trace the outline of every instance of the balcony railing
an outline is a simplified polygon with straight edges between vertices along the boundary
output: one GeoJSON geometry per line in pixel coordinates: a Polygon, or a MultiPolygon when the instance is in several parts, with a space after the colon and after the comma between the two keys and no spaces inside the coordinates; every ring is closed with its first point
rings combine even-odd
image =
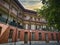
{"type": "Polygon", "coordinates": [[[6,8],[9,9],[9,4],[3,1],[0,1],[0,4],[6,8]]]}
{"type": "Polygon", "coordinates": [[[23,19],[22,16],[23,15],[18,15],[19,18],[23,19]]]}
{"type": "MultiPolygon", "coordinates": [[[[11,21],[9,21],[9,25],[11,25],[15,27],[17,27],[21,29],[23,29],[23,26],[18,24],[18,23],[11,21]]],[[[1,23],[5,23],[6,25],[7,19],[6,18],[0,17],[0,21],[1,23]]]]}
{"type": "Polygon", "coordinates": [[[12,8],[11,12],[15,14],[16,16],[17,14],[17,10],[14,8],[12,8]]]}
{"type": "MultiPolygon", "coordinates": [[[[0,5],[1,5],[5,8],[9,10],[9,4],[7,2],[1,1],[0,0],[0,5]]],[[[12,8],[11,12],[16,15],[17,15],[17,10],[14,8],[12,8]]]]}
{"type": "Polygon", "coordinates": [[[24,20],[30,20],[28,19],[24,17],[24,20]]]}
{"type": "Polygon", "coordinates": [[[17,25],[17,23],[13,22],[11,22],[8,24],[16,27],[17,25]]]}
{"type": "Polygon", "coordinates": [[[0,22],[6,23],[6,20],[8,20],[2,17],[0,17],[0,22]]]}
{"type": "Polygon", "coordinates": [[[9,25],[11,25],[15,27],[17,27],[21,29],[23,29],[23,26],[17,23],[12,21],[12,22],[9,23],[9,25]]]}

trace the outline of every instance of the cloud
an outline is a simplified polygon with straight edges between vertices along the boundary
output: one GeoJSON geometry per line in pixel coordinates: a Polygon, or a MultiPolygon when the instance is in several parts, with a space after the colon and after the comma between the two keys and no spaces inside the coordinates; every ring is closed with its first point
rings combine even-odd
{"type": "Polygon", "coordinates": [[[31,5],[27,5],[25,6],[29,9],[35,10],[33,9],[38,9],[39,8],[40,10],[43,5],[40,3],[38,3],[34,5],[29,6],[31,5]]]}
{"type": "Polygon", "coordinates": [[[33,10],[39,8],[41,8],[43,5],[40,0],[19,0],[25,8],[33,10]]]}
{"type": "Polygon", "coordinates": [[[39,0],[19,0],[22,1],[41,1],[39,0]]]}

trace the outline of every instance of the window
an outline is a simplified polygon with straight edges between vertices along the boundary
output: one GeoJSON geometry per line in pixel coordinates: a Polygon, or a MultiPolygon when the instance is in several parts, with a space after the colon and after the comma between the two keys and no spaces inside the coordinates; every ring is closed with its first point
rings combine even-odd
{"type": "Polygon", "coordinates": [[[46,31],[46,26],[44,24],[42,27],[42,30],[46,31]]]}
{"type": "Polygon", "coordinates": [[[20,41],[20,31],[18,31],[18,41],[20,41]]]}
{"type": "Polygon", "coordinates": [[[45,24],[44,26],[43,24],[43,28],[46,28],[45,24]]]}
{"type": "Polygon", "coordinates": [[[24,35],[24,43],[27,43],[28,41],[28,32],[25,32],[24,35]]]}
{"type": "Polygon", "coordinates": [[[36,31],[37,29],[37,24],[36,26],[36,31]]]}
{"type": "Polygon", "coordinates": [[[32,20],[35,21],[35,19],[36,18],[32,17],[32,20]]]}
{"type": "Polygon", "coordinates": [[[36,21],[38,21],[38,18],[36,18],[36,21]]]}
{"type": "Polygon", "coordinates": [[[58,34],[56,32],[56,40],[58,40],[58,34]]]}
{"type": "Polygon", "coordinates": [[[39,33],[39,40],[42,40],[42,35],[43,34],[39,33]]]}
{"type": "Polygon", "coordinates": [[[36,29],[39,30],[40,26],[38,25],[36,25],[36,29]]]}
{"type": "Polygon", "coordinates": [[[7,15],[5,14],[0,14],[0,22],[2,22],[6,23],[7,19],[7,15]]]}
{"type": "Polygon", "coordinates": [[[28,25],[28,29],[31,29],[31,25],[29,23],[28,25]]]}
{"type": "Polygon", "coordinates": [[[13,21],[13,17],[10,16],[9,18],[9,22],[13,21]]]}
{"type": "Polygon", "coordinates": [[[30,16],[26,16],[25,19],[28,20],[30,19],[30,16]]]}
{"type": "Polygon", "coordinates": [[[33,25],[35,24],[31,25],[31,29],[34,30],[35,30],[35,25],[33,25]]]}
{"type": "Polygon", "coordinates": [[[39,30],[42,30],[41,25],[39,25],[39,30]]]}
{"type": "Polygon", "coordinates": [[[28,24],[24,25],[26,26],[26,29],[28,29],[28,24]]]}
{"type": "Polygon", "coordinates": [[[0,29],[0,33],[1,35],[2,28],[1,26],[0,29]]]}
{"type": "Polygon", "coordinates": [[[40,18],[37,19],[40,21],[40,18]]]}
{"type": "Polygon", "coordinates": [[[2,17],[2,14],[0,12],[0,17],[2,17]]]}
{"type": "Polygon", "coordinates": [[[41,17],[40,22],[46,22],[46,21],[43,17],[42,19],[41,17]]]}
{"type": "Polygon", "coordinates": [[[35,34],[36,33],[32,32],[32,39],[34,42],[35,38],[35,34]]]}
{"type": "Polygon", "coordinates": [[[48,38],[48,33],[46,33],[45,35],[45,39],[47,42],[48,38]]]}
{"type": "Polygon", "coordinates": [[[52,40],[54,40],[54,36],[52,32],[51,36],[52,40]]]}
{"type": "Polygon", "coordinates": [[[20,31],[18,31],[18,39],[20,39],[20,31]]]}
{"type": "Polygon", "coordinates": [[[32,17],[30,17],[30,20],[32,20],[32,17]]]}
{"type": "Polygon", "coordinates": [[[5,2],[3,5],[4,6],[8,9],[9,9],[9,4],[5,2]]]}
{"type": "Polygon", "coordinates": [[[9,34],[9,39],[12,39],[13,31],[11,28],[9,34]]]}
{"type": "Polygon", "coordinates": [[[12,5],[12,12],[16,15],[17,15],[17,11],[12,5]]]}
{"type": "Polygon", "coordinates": [[[7,19],[7,15],[6,14],[2,14],[2,17],[5,19],[7,19]]]}
{"type": "Polygon", "coordinates": [[[9,3],[8,3],[4,0],[0,0],[0,2],[5,8],[9,9],[9,3]]]}

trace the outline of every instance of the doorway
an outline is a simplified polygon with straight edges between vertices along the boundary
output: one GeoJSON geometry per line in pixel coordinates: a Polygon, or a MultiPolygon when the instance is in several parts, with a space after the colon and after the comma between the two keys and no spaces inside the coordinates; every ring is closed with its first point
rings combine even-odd
{"type": "Polygon", "coordinates": [[[12,42],[13,32],[13,30],[11,28],[9,32],[8,42],[12,42]]]}
{"type": "Polygon", "coordinates": [[[28,43],[28,32],[25,32],[24,35],[24,43],[28,43]]]}
{"type": "Polygon", "coordinates": [[[49,42],[48,37],[48,33],[46,33],[45,36],[45,41],[48,43],[49,42]]]}

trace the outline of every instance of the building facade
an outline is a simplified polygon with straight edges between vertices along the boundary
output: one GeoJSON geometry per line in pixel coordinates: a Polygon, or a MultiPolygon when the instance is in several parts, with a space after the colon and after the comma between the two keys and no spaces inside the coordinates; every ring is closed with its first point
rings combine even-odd
{"type": "Polygon", "coordinates": [[[47,31],[46,27],[47,29],[47,22],[43,17],[39,16],[38,16],[37,12],[30,10],[26,9],[22,6],[18,0],[0,0],[0,43],[5,43],[9,42],[22,41],[26,42],[31,41],[53,41],[51,40],[56,41],[56,40],[59,41],[60,39],[59,35],[60,33],[59,32],[55,32],[47,31]]]}

